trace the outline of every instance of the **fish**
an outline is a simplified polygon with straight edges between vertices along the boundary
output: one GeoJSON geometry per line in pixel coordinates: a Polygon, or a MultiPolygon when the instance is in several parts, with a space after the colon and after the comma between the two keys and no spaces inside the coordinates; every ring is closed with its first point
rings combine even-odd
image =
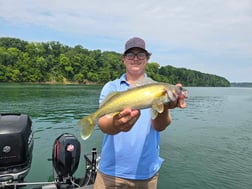
{"type": "Polygon", "coordinates": [[[81,136],[84,141],[90,137],[99,118],[105,115],[112,114],[116,114],[126,108],[135,109],[141,109],[152,108],[152,119],[155,119],[158,114],[163,112],[164,108],[164,104],[168,103],[176,100],[182,96],[186,98],[188,94],[186,89],[178,86],[167,83],[157,82],[149,82],[142,85],[138,85],[129,89],[125,91],[119,92],[113,92],[107,96],[100,106],[98,110],[91,114],[82,118],[78,123],[78,126],[81,127],[81,136]]]}

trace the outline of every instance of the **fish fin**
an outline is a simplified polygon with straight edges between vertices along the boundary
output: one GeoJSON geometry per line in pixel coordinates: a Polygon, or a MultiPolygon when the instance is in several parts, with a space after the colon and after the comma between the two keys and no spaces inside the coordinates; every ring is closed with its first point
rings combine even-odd
{"type": "Polygon", "coordinates": [[[142,82],[144,85],[147,84],[155,83],[155,81],[151,78],[149,77],[145,77],[142,82]]]}
{"type": "Polygon", "coordinates": [[[167,92],[168,97],[170,101],[175,101],[177,98],[177,94],[176,96],[175,92],[173,92],[169,90],[167,92]]]}
{"type": "Polygon", "coordinates": [[[78,126],[81,127],[81,136],[83,140],[84,140],[88,139],[91,135],[94,129],[96,122],[96,120],[95,120],[93,115],[92,114],[83,118],[78,122],[78,126]]]}
{"type": "Polygon", "coordinates": [[[111,113],[104,115],[108,117],[113,117],[121,112],[113,112],[115,113],[111,113]]]}
{"type": "Polygon", "coordinates": [[[155,119],[157,117],[158,113],[162,113],[164,110],[164,104],[155,104],[153,105],[152,106],[152,119],[155,119]]]}
{"type": "Polygon", "coordinates": [[[164,106],[161,102],[160,104],[156,104],[152,105],[152,109],[158,112],[158,113],[162,113],[164,110],[164,106]]]}
{"type": "Polygon", "coordinates": [[[152,109],[152,120],[153,120],[158,116],[158,112],[156,110],[152,109]]]}
{"type": "Polygon", "coordinates": [[[156,82],[149,77],[145,77],[140,79],[139,79],[130,85],[130,88],[138,87],[144,85],[153,83],[156,82]]]}

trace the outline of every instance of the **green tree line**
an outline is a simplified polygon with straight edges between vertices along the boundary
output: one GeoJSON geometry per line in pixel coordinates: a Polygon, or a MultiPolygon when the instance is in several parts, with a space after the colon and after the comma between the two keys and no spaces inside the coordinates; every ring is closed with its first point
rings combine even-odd
{"type": "MultiPolygon", "coordinates": [[[[125,70],[124,66],[122,63],[122,54],[116,52],[96,50],[89,50],[80,45],[78,45],[71,47],[62,44],[56,41],[46,42],[28,42],[17,38],[3,37],[0,40],[0,82],[63,82],[65,81],[79,83],[90,83],[103,84],[108,81],[119,77],[125,70]]],[[[149,77],[151,77],[155,80],[174,84],[180,82],[187,86],[230,86],[230,82],[225,78],[215,75],[203,73],[198,71],[181,68],[176,68],[169,65],[165,66],[161,66],[155,62],[151,62],[147,64],[146,71],[149,77]]]]}

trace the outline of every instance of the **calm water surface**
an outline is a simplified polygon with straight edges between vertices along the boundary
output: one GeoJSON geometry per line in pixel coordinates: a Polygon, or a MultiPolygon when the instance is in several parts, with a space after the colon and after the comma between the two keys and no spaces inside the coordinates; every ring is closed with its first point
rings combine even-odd
{"type": "MultiPolygon", "coordinates": [[[[160,172],[158,188],[163,189],[171,188],[172,189],[218,189],[222,188],[233,189],[246,189],[252,188],[252,95],[252,88],[189,88],[189,97],[187,101],[188,107],[183,110],[178,109],[172,110],[173,122],[161,135],[161,155],[165,160],[161,168],[160,172]]],[[[80,131],[76,124],[80,118],[94,111],[98,108],[98,99],[101,88],[100,86],[58,85],[6,84],[1,83],[0,86],[0,113],[22,113],[30,115],[33,123],[34,139],[34,146],[32,167],[26,179],[27,182],[42,181],[48,181],[52,175],[52,165],[47,159],[51,157],[52,149],[55,138],[64,132],[68,132],[73,134],[78,137],[82,144],[81,161],[78,169],[75,174],[76,177],[83,176],[85,172],[83,154],[90,152],[94,146],[100,151],[102,140],[102,133],[97,127],[93,134],[87,141],[83,141],[80,137],[80,131]]]]}

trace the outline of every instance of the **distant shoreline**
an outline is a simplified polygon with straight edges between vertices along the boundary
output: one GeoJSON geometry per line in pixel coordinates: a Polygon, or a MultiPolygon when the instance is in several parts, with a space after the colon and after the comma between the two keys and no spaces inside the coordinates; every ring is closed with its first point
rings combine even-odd
{"type": "Polygon", "coordinates": [[[252,82],[232,82],[234,83],[230,83],[230,87],[252,87],[252,82]]]}

